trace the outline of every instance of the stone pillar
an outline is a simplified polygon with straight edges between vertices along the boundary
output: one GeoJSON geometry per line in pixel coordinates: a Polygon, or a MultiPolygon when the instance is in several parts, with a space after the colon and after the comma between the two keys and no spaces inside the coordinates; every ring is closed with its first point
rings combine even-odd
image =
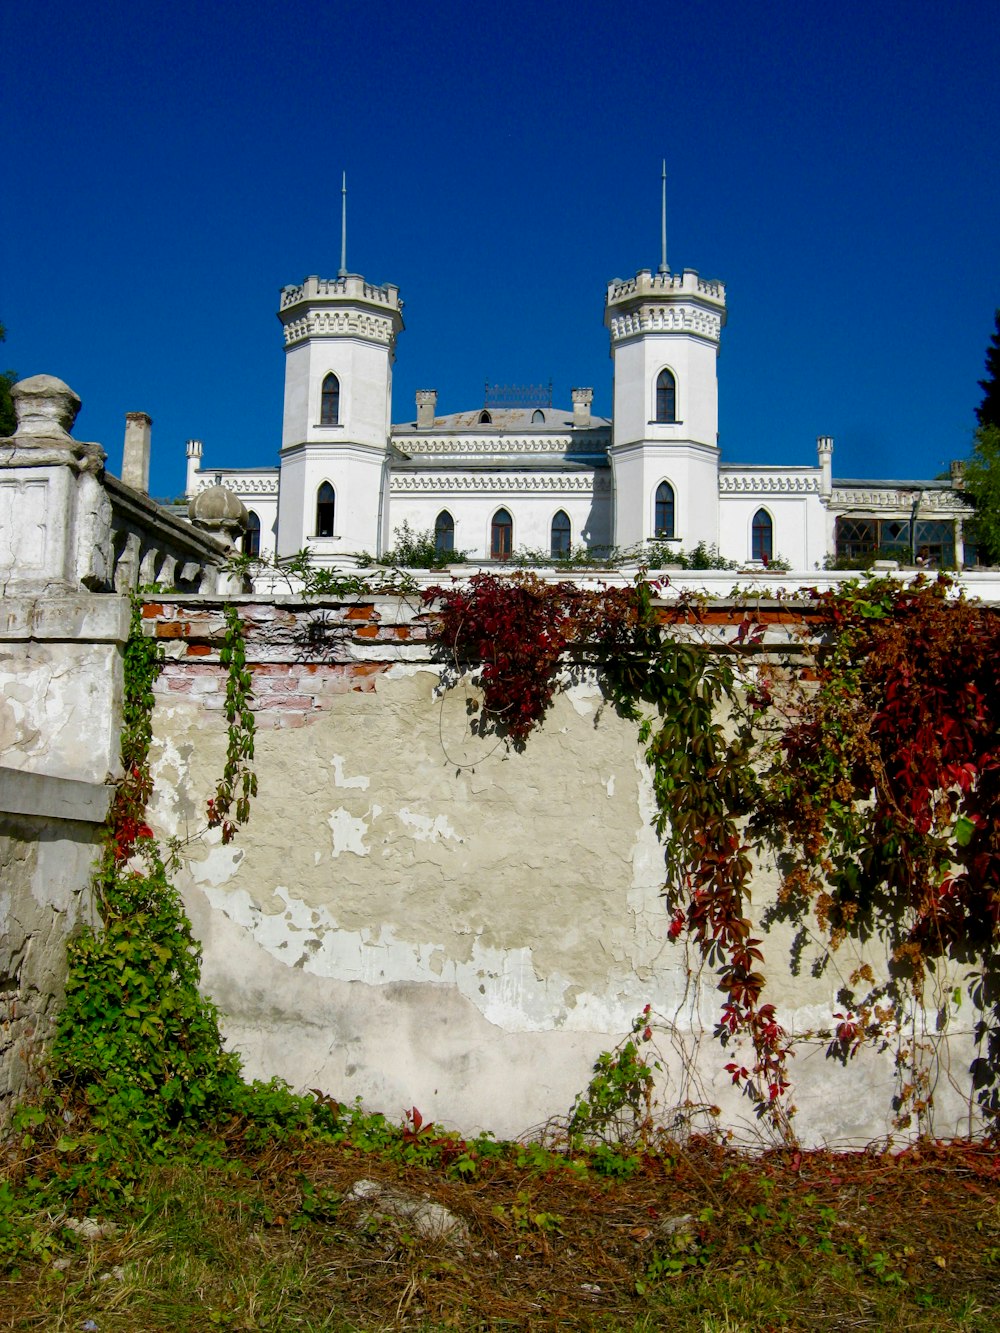
{"type": "Polygon", "coordinates": [[[588,428],[591,424],[591,407],[593,396],[593,388],[572,388],[573,417],[573,428],[588,428]]]}
{"type": "Polygon", "coordinates": [[[437,390],[416,390],[417,418],[417,428],[422,429],[429,429],[433,428],[435,417],[437,398],[437,390]]]}
{"type": "Polygon", "coordinates": [[[128,602],[108,590],[111,565],[111,507],[103,485],[104,451],[97,445],[76,442],[69,433],[81,404],[71,389],[57,378],[36,375],[11,389],[19,426],[14,436],[0,446],[0,575],[5,593],[0,608],[0,923],[0,1119],[30,1084],[63,996],[66,938],[78,919],[91,913],[90,879],[96,852],[96,834],[109,805],[108,776],[118,773],[122,694],[122,654],[129,623],[128,602]]]}
{"type": "Polygon", "coordinates": [[[144,412],[128,412],[126,416],[126,422],[121,479],[128,485],[144,494],[148,494],[149,482],[152,418],[144,412]]]}

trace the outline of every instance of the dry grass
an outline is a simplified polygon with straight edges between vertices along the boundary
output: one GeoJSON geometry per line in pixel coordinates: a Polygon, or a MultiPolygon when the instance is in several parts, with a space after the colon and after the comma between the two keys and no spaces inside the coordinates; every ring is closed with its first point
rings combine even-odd
{"type": "Polygon", "coordinates": [[[101,1333],[155,1330],[534,1329],[855,1330],[994,1330],[1000,1327],[1000,1157],[975,1144],[929,1145],[900,1156],[779,1153],[752,1159],[697,1141],[647,1160],[631,1180],[606,1179],[581,1169],[519,1167],[513,1155],[483,1166],[471,1182],[342,1147],[275,1148],[212,1167],[185,1162],[149,1169],[132,1202],[115,1211],[116,1235],[83,1243],[53,1218],[36,1218],[36,1245],[0,1283],[0,1329],[82,1330],[90,1323],[101,1333]],[[343,1195],[362,1176],[436,1200],[463,1218],[472,1237],[468,1246],[423,1240],[390,1218],[369,1220],[343,1195]]]}

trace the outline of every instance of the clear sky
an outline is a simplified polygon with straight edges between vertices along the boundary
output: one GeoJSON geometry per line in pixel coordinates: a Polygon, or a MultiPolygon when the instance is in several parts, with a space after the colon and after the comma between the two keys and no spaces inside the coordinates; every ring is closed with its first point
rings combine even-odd
{"type": "Polygon", "coordinates": [[[597,413],[610,413],[611,367],[602,316],[607,281],[659,263],[660,158],[668,161],[669,265],[725,281],[730,311],[719,362],[721,444],[726,462],[815,463],[815,436],[833,434],[835,476],[930,477],[968,453],[986,348],[1000,296],[1000,12],[997,0],[727,3],[438,3],[399,0],[305,3],[6,0],[4,22],[0,317],[9,331],[0,359],[23,375],[48,372],[67,380],[84,401],[76,436],[103,443],[117,472],[126,411],[153,416],[153,494],[172,497],[183,489],[185,439],[202,438],[207,466],[276,464],[282,408],[283,351],[276,309],[280,288],[313,273],[333,277],[339,264],[341,170],[349,173],[348,269],[399,286],[406,308],[394,379],[394,421],[413,419],[416,388],[437,388],[439,413],[481,405],[484,380],[554,383],[555,404],[569,406],[571,386],[593,385],[597,413]]]}

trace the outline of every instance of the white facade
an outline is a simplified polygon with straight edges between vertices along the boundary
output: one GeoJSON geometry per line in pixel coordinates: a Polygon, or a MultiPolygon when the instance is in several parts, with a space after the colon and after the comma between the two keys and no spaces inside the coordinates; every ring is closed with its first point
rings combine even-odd
{"type": "Polygon", "coordinates": [[[545,556],[583,547],[604,555],[610,547],[637,552],[654,539],[688,552],[702,543],[743,568],[780,560],[795,570],[814,571],[832,554],[876,550],[912,560],[921,551],[949,565],[963,561],[962,524],[969,503],[947,482],[869,482],[832,480],[832,438],[819,437],[815,465],[787,468],[722,464],[719,442],[717,361],[726,318],[725,287],[686,268],[681,274],[640,270],[633,279],[608,284],[605,313],[614,370],[612,419],[591,417],[592,389],[574,389],[571,410],[543,403],[493,404],[440,417],[435,390],[418,391],[416,419],[392,425],[392,369],[403,320],[399,291],[347,273],[329,281],[314,276],[282,291],[279,313],[287,351],[280,465],[249,470],[205,468],[200,441],[188,441],[187,494],[221,483],[234,490],[252,515],[251,549],[282,558],[308,547],[319,564],[351,566],[362,553],[377,557],[393,545],[396,528],[436,532],[440,545],[482,562],[522,550],[545,556]]]}

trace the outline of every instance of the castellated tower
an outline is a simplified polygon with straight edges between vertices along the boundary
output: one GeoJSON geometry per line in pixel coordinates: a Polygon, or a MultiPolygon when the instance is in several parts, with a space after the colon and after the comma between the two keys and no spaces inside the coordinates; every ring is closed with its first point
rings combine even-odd
{"type": "Polygon", "coordinates": [[[615,495],[614,542],[622,548],[660,536],[688,551],[700,541],[718,543],[718,387],[716,365],[722,328],[726,320],[725,291],[722,283],[702,280],[693,269],[674,275],[663,264],[657,274],[641,269],[633,279],[608,284],[605,313],[614,368],[612,462],[615,495]]]}
{"type": "Polygon", "coordinates": [[[373,286],[358,275],[344,273],[332,280],[310,276],[300,285],[283,288],[278,315],[284,330],[286,360],[278,525],[278,556],[287,556],[308,545],[321,563],[339,563],[364,550],[376,555],[384,546],[387,535],[387,468],[391,415],[391,381],[396,335],[403,329],[402,306],[396,286],[373,286]]]}

